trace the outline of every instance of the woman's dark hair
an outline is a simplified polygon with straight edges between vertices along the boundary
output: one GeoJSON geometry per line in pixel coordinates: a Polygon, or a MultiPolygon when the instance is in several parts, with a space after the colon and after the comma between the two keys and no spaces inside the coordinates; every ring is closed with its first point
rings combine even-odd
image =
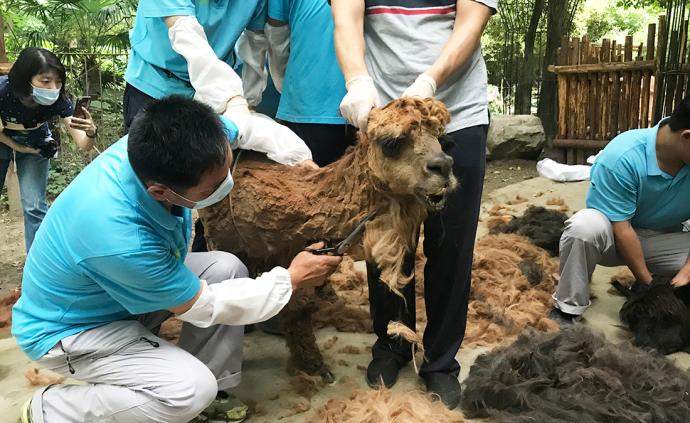
{"type": "Polygon", "coordinates": [[[32,93],[31,81],[34,75],[50,72],[56,73],[62,82],[61,95],[65,95],[66,72],[64,66],[60,61],[55,54],[48,50],[42,48],[30,47],[21,51],[17,59],[11,69],[8,76],[10,88],[13,94],[21,100],[25,100],[31,97],[32,93]]]}
{"type": "Polygon", "coordinates": [[[193,99],[180,96],[170,96],[154,102],[138,113],[134,119],[128,135],[128,158],[133,169],[143,182],[154,181],[165,185],[174,190],[185,190],[199,183],[201,177],[207,172],[224,165],[229,145],[223,126],[219,118],[210,107],[193,99]]]}

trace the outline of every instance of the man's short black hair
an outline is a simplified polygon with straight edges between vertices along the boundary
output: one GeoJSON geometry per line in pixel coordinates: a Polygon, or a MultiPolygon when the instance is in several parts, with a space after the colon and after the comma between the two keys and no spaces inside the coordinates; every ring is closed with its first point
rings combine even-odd
{"type": "Polygon", "coordinates": [[[65,68],[56,55],[47,49],[42,48],[30,47],[21,51],[17,59],[10,70],[8,77],[10,89],[15,96],[22,100],[31,99],[32,92],[32,88],[31,84],[32,78],[36,75],[54,71],[62,82],[61,95],[65,96],[66,73],[65,68]]]}
{"type": "Polygon", "coordinates": [[[222,124],[219,118],[210,107],[190,98],[179,96],[170,96],[154,102],[136,115],[130,128],[128,139],[128,156],[133,169],[144,182],[152,181],[163,184],[174,190],[184,190],[198,184],[202,175],[224,164],[229,144],[222,124]]]}
{"type": "Polygon", "coordinates": [[[673,132],[677,132],[686,129],[690,129],[690,95],[685,98],[678,104],[670,117],[668,123],[669,127],[673,132]]]}

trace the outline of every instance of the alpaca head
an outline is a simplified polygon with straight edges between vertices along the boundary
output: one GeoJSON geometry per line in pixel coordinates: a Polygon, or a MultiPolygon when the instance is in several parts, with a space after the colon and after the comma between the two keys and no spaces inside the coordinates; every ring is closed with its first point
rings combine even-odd
{"type": "Polygon", "coordinates": [[[452,173],[453,159],[443,151],[442,144],[446,141],[449,146],[453,143],[445,140],[445,125],[450,121],[450,115],[443,103],[437,100],[406,97],[391,102],[383,108],[371,110],[366,132],[358,141],[368,147],[368,164],[375,178],[380,182],[383,189],[394,195],[411,196],[429,210],[439,210],[444,207],[448,193],[456,188],[458,182],[452,173]]]}

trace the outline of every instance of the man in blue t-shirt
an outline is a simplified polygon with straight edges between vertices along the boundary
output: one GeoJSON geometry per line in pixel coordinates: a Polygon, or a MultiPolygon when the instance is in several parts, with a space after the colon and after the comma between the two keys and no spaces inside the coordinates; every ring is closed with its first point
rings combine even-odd
{"type": "Polygon", "coordinates": [[[560,242],[560,261],[561,275],[554,297],[555,308],[553,316],[566,322],[578,319],[590,305],[589,284],[596,265],[613,266],[626,265],[640,283],[650,284],[654,275],[670,277],[675,288],[690,283],[690,264],[687,257],[690,252],[690,233],[682,230],[682,223],[690,218],[690,105],[690,96],[680,104],[669,118],[663,120],[655,127],[624,132],[611,141],[598,157],[592,168],[590,188],[587,195],[587,208],[580,211],[568,220],[560,242]]]}
{"type": "Polygon", "coordinates": [[[22,422],[187,422],[203,411],[207,420],[231,421],[237,415],[227,415],[227,390],[239,384],[241,376],[242,325],[264,321],[279,312],[289,300],[294,289],[321,285],[340,262],[339,258],[300,252],[286,269],[279,266],[251,280],[244,265],[234,256],[226,252],[187,253],[191,235],[191,208],[203,208],[225,199],[234,184],[229,168],[233,157],[228,140],[236,144],[237,128],[204,105],[191,99],[177,96],[156,101],[134,119],[129,135],[118,141],[84,169],[54,202],[37,234],[24,269],[21,297],[13,309],[12,332],[22,350],[41,366],[82,381],[85,385],[54,385],[38,390],[22,411],[22,422]],[[156,336],[162,322],[172,315],[185,322],[177,346],[156,336]]]}
{"type": "Polygon", "coordinates": [[[305,141],[312,152],[315,162],[320,166],[324,166],[340,158],[348,146],[355,143],[355,129],[339,114],[339,104],[346,93],[344,77],[336,59],[333,37],[334,25],[328,0],[268,0],[268,24],[266,28],[269,56],[269,67],[276,87],[281,93],[279,105],[276,116],[305,141]]]}

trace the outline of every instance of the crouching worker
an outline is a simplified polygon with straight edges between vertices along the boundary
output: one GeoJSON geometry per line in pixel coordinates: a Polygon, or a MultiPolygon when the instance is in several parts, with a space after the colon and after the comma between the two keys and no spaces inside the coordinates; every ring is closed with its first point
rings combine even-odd
{"type": "Polygon", "coordinates": [[[571,321],[581,316],[590,304],[589,284],[596,265],[612,266],[627,265],[638,281],[649,284],[653,275],[670,276],[675,287],[686,285],[690,280],[690,264],[687,259],[690,252],[690,232],[682,232],[682,223],[690,218],[690,98],[683,100],[670,117],[661,121],[656,127],[626,131],[610,142],[597,159],[591,170],[591,184],[587,197],[587,208],[580,211],[567,221],[560,243],[560,280],[553,298],[556,309],[552,315],[557,318],[571,321]]]}
{"type": "MultiPolygon", "coordinates": [[[[224,199],[234,185],[229,169],[233,156],[225,133],[234,131],[230,122],[223,123],[209,107],[188,98],[172,97],[155,102],[135,118],[129,133],[90,164],[55,201],[39,231],[25,265],[21,298],[13,308],[13,333],[23,351],[42,366],[87,383],[83,385],[54,385],[37,391],[23,409],[22,422],[187,422],[205,410],[220,410],[225,402],[221,392],[237,385],[240,380],[243,326],[271,318],[285,306],[295,289],[322,285],[341,259],[302,252],[295,257],[289,267],[269,269],[255,280],[248,278],[247,268],[233,255],[219,251],[187,254],[191,233],[191,208],[203,208],[224,199]],[[162,322],[173,314],[185,322],[177,347],[155,335],[162,322]]],[[[226,415],[210,415],[211,420],[229,421],[226,415]]]]}

